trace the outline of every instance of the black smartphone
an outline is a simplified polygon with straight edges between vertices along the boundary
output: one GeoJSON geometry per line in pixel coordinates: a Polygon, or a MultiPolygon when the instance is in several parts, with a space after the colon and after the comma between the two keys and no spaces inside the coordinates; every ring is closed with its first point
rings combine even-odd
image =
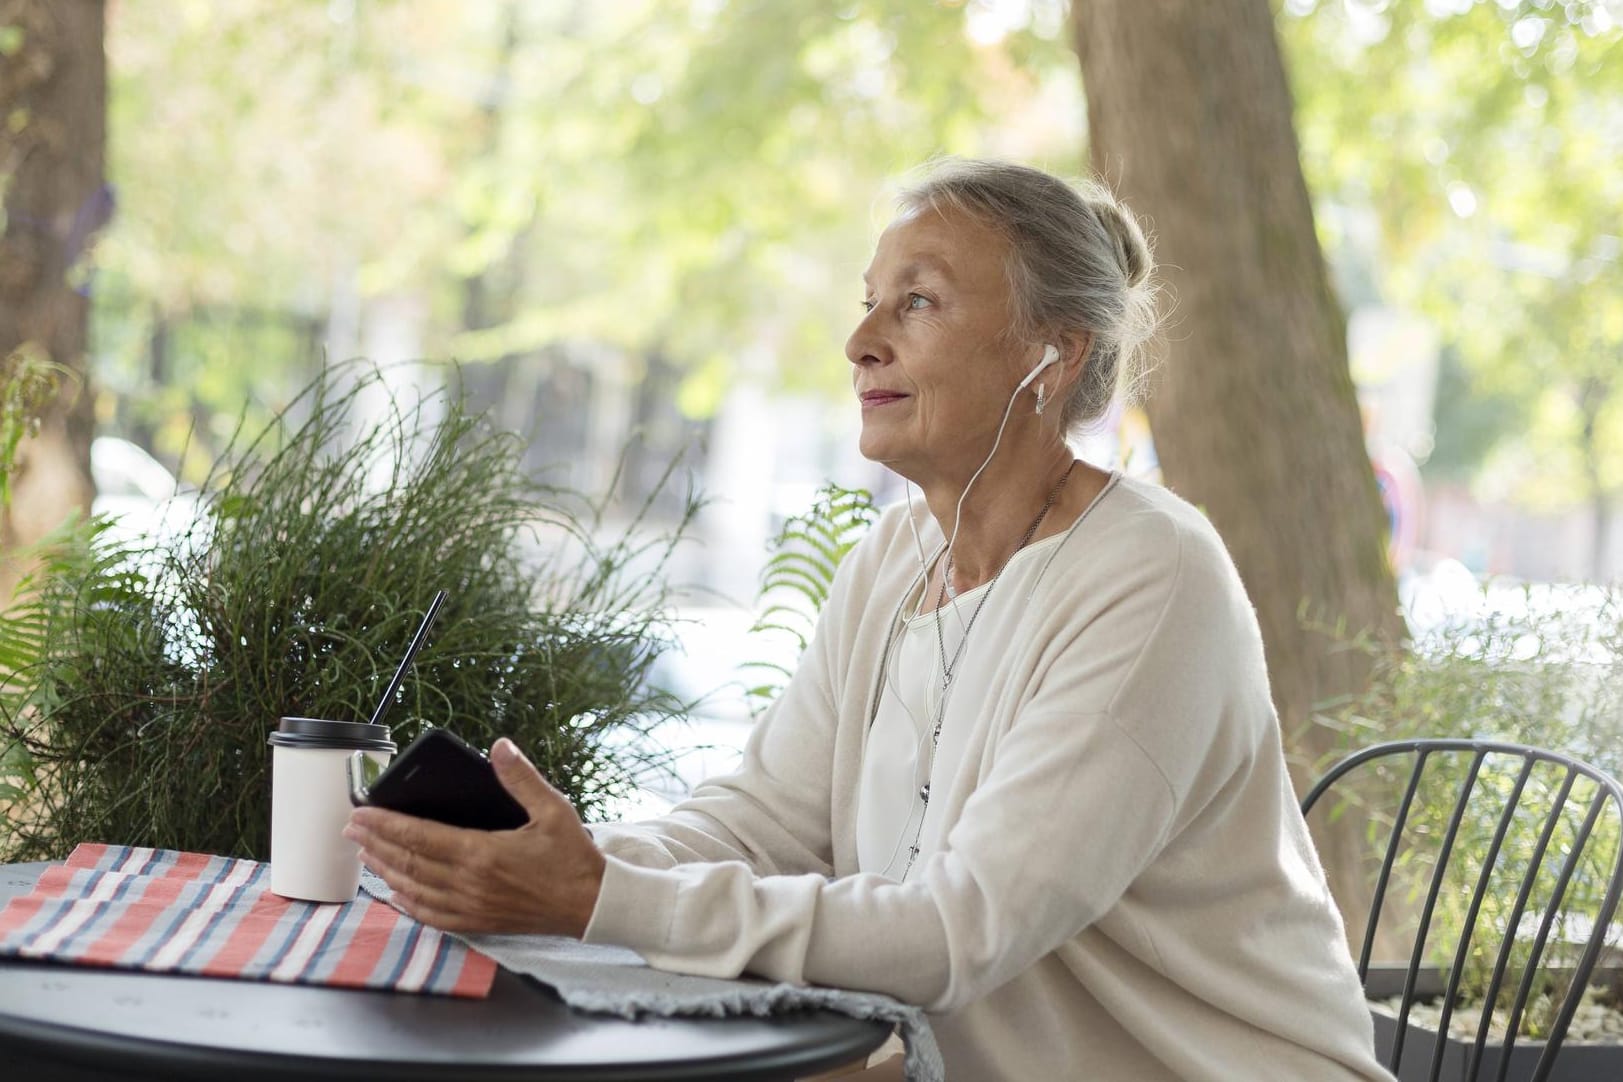
{"type": "Polygon", "coordinates": [[[362,752],[355,752],[347,763],[351,802],[357,806],[372,805],[464,828],[491,830],[515,829],[529,822],[527,813],[500,783],[487,757],[447,730],[427,729],[385,767],[380,767],[362,752]]]}

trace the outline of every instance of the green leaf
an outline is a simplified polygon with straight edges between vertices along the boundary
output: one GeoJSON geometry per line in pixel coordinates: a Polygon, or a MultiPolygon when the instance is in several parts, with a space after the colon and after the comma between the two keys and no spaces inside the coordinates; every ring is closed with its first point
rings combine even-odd
{"type": "MultiPolygon", "coordinates": [[[[759,613],[750,633],[784,636],[802,653],[810,640],[817,615],[826,601],[838,568],[877,513],[867,491],[846,489],[830,484],[820,489],[807,513],[789,518],[773,540],[757,598],[759,613]],[[806,603],[804,607],[770,599],[783,595],[799,597],[806,603]]],[[[749,697],[768,705],[780,691],[782,684],[761,684],[749,690],[749,697]]],[[[743,663],[743,668],[765,668],[781,672],[786,681],[792,674],[786,667],[771,663],[754,661],[743,663]]]]}

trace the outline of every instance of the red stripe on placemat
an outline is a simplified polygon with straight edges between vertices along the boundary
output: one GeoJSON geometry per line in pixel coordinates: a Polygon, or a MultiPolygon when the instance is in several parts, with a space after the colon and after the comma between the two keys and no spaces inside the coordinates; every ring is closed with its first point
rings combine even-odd
{"type": "Polygon", "coordinates": [[[472,998],[486,998],[489,994],[494,980],[497,964],[493,959],[468,946],[462,969],[455,983],[449,990],[449,995],[472,998]]]}
{"type": "Polygon", "coordinates": [[[53,865],[45,870],[37,881],[32,893],[41,897],[56,898],[65,894],[74,876],[88,869],[82,868],[71,868],[64,865],[53,865]]]}
{"type": "Polygon", "coordinates": [[[0,937],[19,929],[31,919],[47,904],[53,904],[59,900],[54,897],[32,894],[12,899],[0,912],[0,937]]]}
{"type": "Polygon", "coordinates": [[[66,861],[64,866],[71,868],[92,868],[115,847],[102,843],[80,843],[70,854],[66,861]]]}

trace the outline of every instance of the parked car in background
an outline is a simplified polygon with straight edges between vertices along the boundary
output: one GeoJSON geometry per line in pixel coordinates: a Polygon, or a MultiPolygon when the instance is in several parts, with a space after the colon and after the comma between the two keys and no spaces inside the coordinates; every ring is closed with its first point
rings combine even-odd
{"type": "Polygon", "coordinates": [[[198,512],[199,500],[195,490],[181,484],[167,468],[143,448],[123,438],[101,436],[93,440],[91,451],[91,469],[97,492],[92,505],[92,513],[108,518],[110,539],[119,542],[138,543],[148,539],[181,533],[190,528],[198,512]]]}

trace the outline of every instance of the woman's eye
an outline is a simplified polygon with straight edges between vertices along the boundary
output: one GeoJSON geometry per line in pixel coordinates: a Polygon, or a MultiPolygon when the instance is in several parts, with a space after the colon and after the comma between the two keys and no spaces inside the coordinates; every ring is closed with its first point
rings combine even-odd
{"type": "Polygon", "coordinates": [[[928,298],[916,293],[908,294],[907,307],[912,310],[920,309],[925,307],[930,303],[928,298]]]}
{"type": "Polygon", "coordinates": [[[861,305],[864,312],[871,312],[875,305],[875,302],[871,299],[865,299],[861,301],[861,305]]]}

